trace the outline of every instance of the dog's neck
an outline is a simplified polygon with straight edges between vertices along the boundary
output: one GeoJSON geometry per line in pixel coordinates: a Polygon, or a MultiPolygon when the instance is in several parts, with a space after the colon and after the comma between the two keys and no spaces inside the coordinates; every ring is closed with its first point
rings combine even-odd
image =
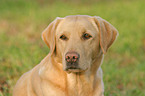
{"type": "Polygon", "coordinates": [[[94,67],[89,67],[91,68],[86,71],[87,72],[81,73],[66,73],[62,68],[62,64],[61,64],[57,62],[56,63],[56,58],[51,58],[51,56],[49,56],[47,57],[52,60],[48,60],[50,61],[49,66],[47,62],[45,65],[45,74],[48,74],[44,76],[48,76],[47,78],[48,82],[51,82],[55,86],[61,90],[66,92],[66,96],[93,96],[93,95],[95,92],[95,90],[102,90],[99,88],[103,86],[97,84],[101,84],[101,78],[102,78],[100,74],[101,70],[100,66],[103,58],[103,55],[101,56],[95,60],[97,60],[98,61],[94,61],[95,67],[93,64],[92,66],[94,67]],[[55,78],[54,77],[54,76],[58,78],[57,79],[55,78]],[[52,65],[52,64],[56,64],[57,65],[52,65]],[[90,94],[91,93],[93,94],[90,94]]]}
{"type": "Polygon", "coordinates": [[[95,90],[103,90],[99,88],[103,86],[102,85],[98,85],[102,83],[101,78],[102,78],[100,74],[102,74],[99,72],[102,72],[100,65],[101,65],[103,57],[103,54],[101,57],[97,58],[97,61],[94,61],[93,65],[92,66],[94,67],[89,67],[91,68],[86,71],[87,72],[81,73],[73,73],[67,74],[67,78],[68,90],[69,96],[71,96],[69,95],[73,96],[72,94],[74,94],[74,96],[94,96],[92,95],[95,94],[95,90]],[[95,63],[95,67],[94,65],[95,63]],[[93,94],[90,94],[91,93],[93,94]]]}

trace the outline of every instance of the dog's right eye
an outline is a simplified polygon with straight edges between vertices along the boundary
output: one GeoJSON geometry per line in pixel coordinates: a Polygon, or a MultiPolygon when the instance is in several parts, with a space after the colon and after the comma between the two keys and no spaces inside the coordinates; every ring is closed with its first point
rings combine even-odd
{"type": "Polygon", "coordinates": [[[65,40],[69,39],[64,35],[62,35],[61,34],[60,39],[65,40]]]}
{"type": "Polygon", "coordinates": [[[85,40],[91,38],[92,36],[86,33],[85,32],[82,36],[83,39],[85,40]]]}

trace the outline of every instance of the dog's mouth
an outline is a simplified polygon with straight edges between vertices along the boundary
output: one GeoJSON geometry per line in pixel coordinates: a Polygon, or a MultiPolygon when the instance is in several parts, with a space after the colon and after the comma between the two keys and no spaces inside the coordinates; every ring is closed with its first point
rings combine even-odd
{"type": "Polygon", "coordinates": [[[74,67],[68,67],[70,68],[66,68],[65,71],[68,73],[81,73],[87,70],[87,69],[84,70],[80,68],[74,67]]]}
{"type": "Polygon", "coordinates": [[[81,71],[81,69],[80,68],[70,67],[69,69],[68,67],[66,71],[71,72],[75,72],[76,73],[81,71]]]}
{"type": "Polygon", "coordinates": [[[78,73],[82,71],[78,69],[69,69],[67,70],[69,73],[73,72],[74,73],[78,73]]]}
{"type": "Polygon", "coordinates": [[[67,69],[66,67],[65,71],[70,72],[80,72],[81,69],[75,66],[67,66],[67,69]]]}

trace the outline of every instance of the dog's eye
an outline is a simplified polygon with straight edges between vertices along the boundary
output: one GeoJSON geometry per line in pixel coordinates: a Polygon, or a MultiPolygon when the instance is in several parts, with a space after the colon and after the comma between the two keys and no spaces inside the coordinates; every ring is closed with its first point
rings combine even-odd
{"type": "Polygon", "coordinates": [[[92,37],[92,36],[86,33],[85,32],[82,36],[83,39],[88,39],[92,37]]]}
{"type": "Polygon", "coordinates": [[[60,39],[65,40],[67,40],[67,37],[64,35],[62,35],[61,34],[60,39]]]}

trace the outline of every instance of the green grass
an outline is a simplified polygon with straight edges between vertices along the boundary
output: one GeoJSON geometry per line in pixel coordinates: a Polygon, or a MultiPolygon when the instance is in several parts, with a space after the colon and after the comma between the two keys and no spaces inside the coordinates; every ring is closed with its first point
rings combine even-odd
{"type": "Polygon", "coordinates": [[[41,38],[41,33],[50,22],[57,17],[63,17],[69,15],[75,15],[79,14],[82,15],[86,15],[99,16],[105,19],[115,26],[118,30],[120,35],[116,41],[113,45],[108,51],[106,55],[102,66],[104,73],[105,92],[105,96],[145,96],[145,5],[144,7],[145,1],[143,0],[97,0],[92,0],[88,2],[87,0],[73,0],[67,1],[67,2],[59,0],[50,1],[42,0],[1,0],[0,3],[0,96],[11,96],[13,87],[20,76],[32,68],[37,64],[48,54],[49,50],[43,42],[41,38]]]}

